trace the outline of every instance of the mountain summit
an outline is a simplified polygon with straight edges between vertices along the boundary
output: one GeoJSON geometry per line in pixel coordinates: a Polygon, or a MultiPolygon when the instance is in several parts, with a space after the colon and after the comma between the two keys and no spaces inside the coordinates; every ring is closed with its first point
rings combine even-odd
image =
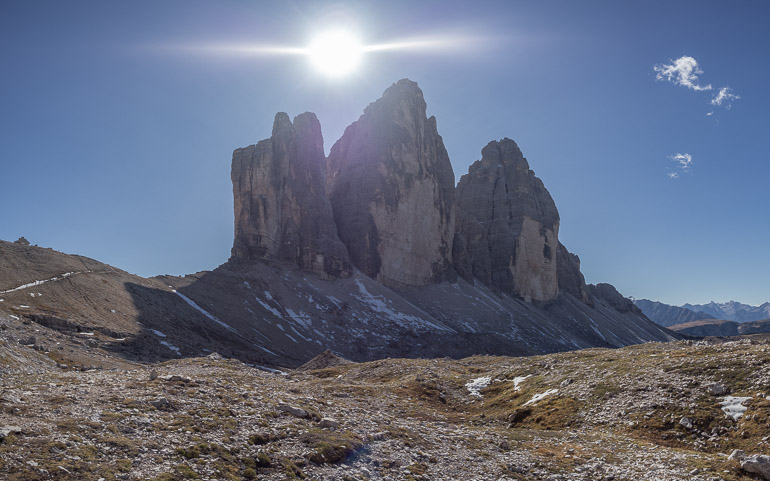
{"type": "Polygon", "coordinates": [[[423,94],[415,82],[404,78],[386,90],[381,98],[367,107],[361,117],[348,127],[330,151],[327,183],[339,236],[347,247],[354,265],[367,275],[390,287],[420,286],[446,280],[455,280],[451,264],[451,252],[455,223],[454,200],[454,173],[434,117],[427,118],[423,94]]]}
{"type": "Polygon", "coordinates": [[[291,118],[285,113],[276,114],[270,138],[233,151],[231,175],[234,198],[234,241],[229,262],[213,270],[189,275],[143,279],[96,262],[32,246],[0,242],[0,315],[13,326],[36,325],[36,342],[56,344],[71,336],[74,346],[85,333],[92,352],[143,361],[217,353],[262,365],[298,367],[326,349],[351,362],[389,357],[462,357],[478,354],[525,355],[593,347],[618,347],[646,341],[666,341],[679,336],[651,322],[610,284],[586,285],[580,270],[580,260],[559,242],[559,213],[545,186],[535,175],[516,143],[507,138],[489,143],[455,188],[454,174],[434,117],[427,118],[422,90],[406,78],[392,85],[350,125],[325,158],[320,122],[312,112],[291,118]]]}

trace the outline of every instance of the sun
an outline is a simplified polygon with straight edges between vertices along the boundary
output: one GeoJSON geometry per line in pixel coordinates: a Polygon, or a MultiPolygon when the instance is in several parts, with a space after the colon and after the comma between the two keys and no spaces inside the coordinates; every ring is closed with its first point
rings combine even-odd
{"type": "Polygon", "coordinates": [[[307,51],[311,62],[319,72],[330,77],[341,77],[354,72],[361,62],[363,50],[361,43],[352,32],[342,30],[326,31],[317,36],[311,43],[307,51]]]}

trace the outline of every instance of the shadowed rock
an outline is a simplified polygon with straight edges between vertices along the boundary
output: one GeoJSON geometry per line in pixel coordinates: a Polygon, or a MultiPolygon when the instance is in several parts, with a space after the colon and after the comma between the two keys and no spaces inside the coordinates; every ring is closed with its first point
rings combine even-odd
{"type": "MultiPolygon", "coordinates": [[[[558,257],[560,245],[558,241],[559,215],[553,200],[540,179],[535,176],[515,142],[507,138],[491,142],[482,150],[482,159],[471,165],[468,174],[463,175],[457,187],[456,195],[461,221],[458,225],[458,231],[465,239],[473,277],[500,292],[527,299],[546,301],[556,298],[559,292],[558,257]]],[[[569,285],[579,281],[572,268],[569,285]]],[[[563,263],[568,269],[572,263],[568,260],[563,263]]]]}
{"type": "Polygon", "coordinates": [[[325,161],[320,124],[313,113],[305,113],[295,117],[293,125],[286,113],[277,113],[275,119],[271,138],[245,148],[237,149],[233,154],[231,178],[233,183],[235,222],[235,237],[231,261],[276,260],[288,261],[303,269],[331,277],[347,277],[352,273],[346,250],[337,236],[331,209],[325,190],[325,161]]]}

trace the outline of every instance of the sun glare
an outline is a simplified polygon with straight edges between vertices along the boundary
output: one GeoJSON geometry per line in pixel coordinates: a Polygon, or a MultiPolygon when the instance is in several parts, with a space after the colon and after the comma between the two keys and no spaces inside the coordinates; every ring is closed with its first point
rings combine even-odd
{"type": "Polygon", "coordinates": [[[313,65],[322,73],[331,77],[340,77],[353,72],[360,64],[363,51],[361,44],[354,34],[346,31],[331,31],[322,34],[315,38],[308,49],[308,54],[313,65]]]}

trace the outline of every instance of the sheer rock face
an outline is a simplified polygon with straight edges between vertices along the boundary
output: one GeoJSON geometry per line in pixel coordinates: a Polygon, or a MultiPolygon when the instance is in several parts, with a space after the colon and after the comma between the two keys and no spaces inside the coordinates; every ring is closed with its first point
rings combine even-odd
{"type": "Polygon", "coordinates": [[[559,290],[562,292],[567,292],[591,306],[593,303],[588,293],[584,277],[580,270],[580,260],[578,256],[568,251],[565,246],[560,243],[557,254],[557,266],[559,290]]]}
{"type": "MultiPolygon", "coordinates": [[[[553,200],[540,179],[535,176],[515,142],[506,138],[500,141],[490,142],[482,151],[482,159],[472,164],[467,175],[463,175],[457,187],[457,202],[461,220],[458,230],[465,239],[473,277],[498,291],[529,300],[550,301],[559,295],[559,258],[560,245],[558,241],[559,215],[553,200]]],[[[566,257],[563,265],[574,278],[573,261],[566,257]]],[[[571,288],[574,283],[571,279],[567,284],[571,288]]]]}
{"type": "Polygon", "coordinates": [[[341,139],[331,148],[327,184],[339,236],[348,249],[352,263],[366,274],[391,287],[419,286],[456,278],[451,262],[454,231],[454,175],[442,138],[438,135],[435,117],[427,118],[423,94],[415,82],[404,79],[389,87],[380,99],[368,106],[361,117],[347,128],[341,139]]]}
{"type": "Polygon", "coordinates": [[[235,150],[233,154],[231,176],[233,184],[235,221],[235,237],[231,257],[231,261],[276,260],[288,261],[303,269],[331,277],[348,277],[352,272],[346,250],[336,234],[331,207],[326,195],[325,182],[325,158],[320,124],[313,113],[305,113],[295,117],[293,125],[286,113],[277,113],[275,119],[271,138],[250,146],[235,150]]]}

